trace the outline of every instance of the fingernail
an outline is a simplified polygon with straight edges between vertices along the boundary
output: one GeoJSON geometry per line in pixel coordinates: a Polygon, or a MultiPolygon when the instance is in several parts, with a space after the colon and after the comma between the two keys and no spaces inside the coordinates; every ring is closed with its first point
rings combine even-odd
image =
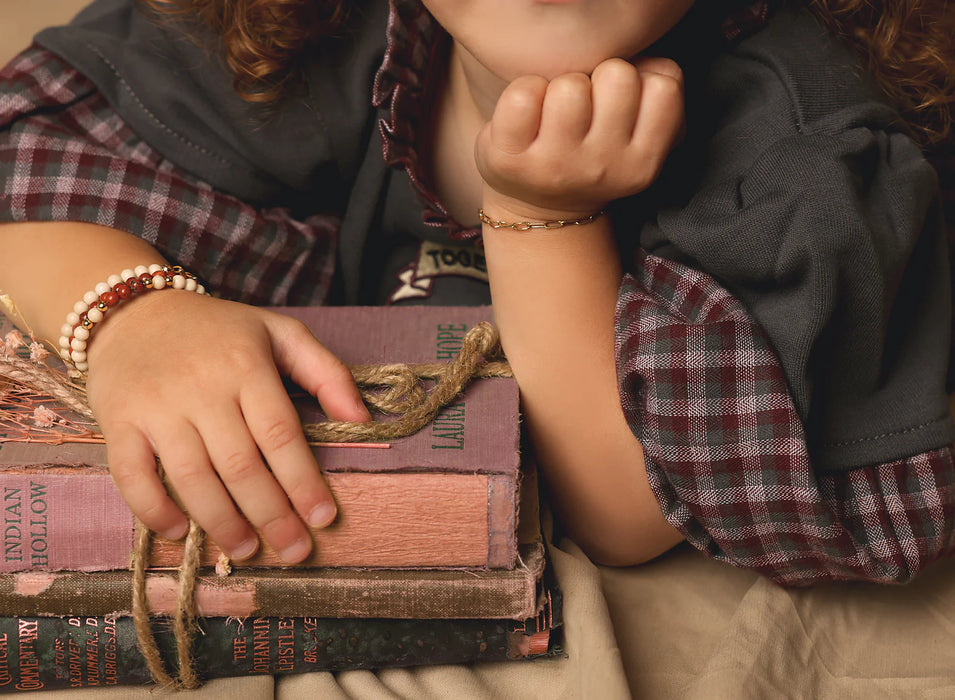
{"type": "Polygon", "coordinates": [[[231,558],[237,560],[243,560],[248,558],[255,554],[259,546],[259,542],[257,538],[252,538],[243,542],[232,551],[231,558]]]}
{"type": "Polygon", "coordinates": [[[189,522],[183,522],[178,525],[169,528],[161,533],[162,537],[171,540],[179,540],[186,536],[189,530],[189,522]]]}
{"type": "Polygon", "coordinates": [[[312,544],[310,540],[306,539],[297,540],[294,544],[293,544],[280,552],[281,558],[288,563],[297,563],[303,560],[311,550],[312,544]]]}
{"type": "Polygon", "coordinates": [[[370,411],[366,405],[363,401],[359,400],[356,404],[356,408],[357,414],[361,417],[357,422],[371,421],[371,416],[370,411]]]}
{"type": "Polygon", "coordinates": [[[314,507],[307,516],[307,522],[312,527],[319,528],[323,528],[331,524],[335,519],[337,515],[337,509],[333,504],[325,502],[314,507]]]}

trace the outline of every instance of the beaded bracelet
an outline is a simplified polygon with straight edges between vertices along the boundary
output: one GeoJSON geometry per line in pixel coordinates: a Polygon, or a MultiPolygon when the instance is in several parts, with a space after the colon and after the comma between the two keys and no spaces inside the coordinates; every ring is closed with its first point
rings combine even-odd
{"type": "Polygon", "coordinates": [[[88,371],[86,348],[95,325],[104,320],[106,312],[123,301],[151,290],[158,290],[166,287],[191,291],[205,295],[206,291],[194,275],[177,266],[154,264],[147,266],[140,265],[134,269],[125,269],[118,275],[111,275],[106,282],[101,282],[77,301],[61,329],[59,344],[61,358],[80,372],[88,371]]]}

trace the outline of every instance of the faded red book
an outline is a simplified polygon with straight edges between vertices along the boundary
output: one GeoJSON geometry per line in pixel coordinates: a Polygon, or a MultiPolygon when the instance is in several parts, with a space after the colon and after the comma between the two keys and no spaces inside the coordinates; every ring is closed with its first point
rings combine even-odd
{"type": "MultiPolygon", "coordinates": [[[[315,453],[338,503],[341,515],[333,526],[313,532],[316,548],[303,567],[514,568],[518,555],[519,418],[517,384],[508,378],[474,380],[463,396],[443,409],[435,422],[413,436],[392,441],[388,449],[315,447],[315,453]]],[[[105,446],[100,444],[0,442],[0,573],[33,570],[99,571],[128,568],[134,533],[133,518],[107,472],[105,446]]],[[[306,322],[320,340],[348,364],[419,363],[452,360],[466,331],[491,315],[488,307],[332,307],[281,310],[306,322]]],[[[154,545],[151,566],[175,566],[181,559],[181,543],[160,540],[154,545]]],[[[282,562],[266,547],[246,566],[277,566],[282,562]]],[[[24,405],[14,417],[21,429],[37,420],[33,405],[24,405]]],[[[214,564],[220,552],[210,544],[204,550],[204,565],[214,564]]],[[[0,332],[6,333],[12,326],[4,319],[0,332]]],[[[69,413],[50,404],[57,414],[69,413]]]]}
{"type": "MultiPolygon", "coordinates": [[[[303,617],[344,618],[525,620],[537,616],[548,591],[545,585],[545,552],[540,523],[536,474],[531,464],[524,468],[521,486],[518,565],[511,569],[238,568],[230,575],[221,577],[208,568],[198,573],[195,594],[196,614],[203,617],[303,617]]],[[[92,572],[31,570],[0,574],[0,617],[19,616],[51,617],[130,615],[133,592],[132,574],[129,570],[92,572]]],[[[152,568],[145,577],[149,613],[158,616],[172,616],[178,608],[179,572],[152,568]]]]}

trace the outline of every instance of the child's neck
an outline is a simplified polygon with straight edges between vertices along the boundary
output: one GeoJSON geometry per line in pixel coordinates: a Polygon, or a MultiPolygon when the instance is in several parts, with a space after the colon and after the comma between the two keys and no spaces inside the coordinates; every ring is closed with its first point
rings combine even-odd
{"type": "Polygon", "coordinates": [[[454,43],[449,53],[449,63],[443,84],[436,94],[436,106],[429,155],[433,189],[452,217],[464,226],[477,224],[477,211],[482,205],[483,182],[474,162],[474,143],[479,132],[490,119],[497,101],[506,83],[486,70],[464,49],[454,43]]]}

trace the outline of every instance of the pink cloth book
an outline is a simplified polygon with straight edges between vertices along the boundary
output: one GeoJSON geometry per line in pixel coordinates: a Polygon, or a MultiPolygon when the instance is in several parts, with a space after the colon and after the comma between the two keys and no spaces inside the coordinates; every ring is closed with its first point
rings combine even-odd
{"type": "MultiPolygon", "coordinates": [[[[474,380],[463,395],[443,409],[435,422],[412,436],[391,441],[389,449],[314,447],[316,455],[339,504],[340,516],[330,528],[314,531],[315,551],[301,566],[416,568],[513,568],[517,560],[517,539],[520,431],[517,384],[513,379],[496,378],[474,380]]],[[[133,518],[108,475],[105,445],[2,442],[0,446],[0,572],[76,570],[91,571],[127,568],[133,545],[133,518]]],[[[279,310],[304,320],[320,340],[348,364],[436,362],[449,360],[456,354],[466,330],[491,316],[487,307],[331,307],[279,310]]],[[[152,566],[177,565],[181,559],[181,543],[160,540],[153,546],[152,566]]],[[[266,547],[245,566],[276,566],[282,562],[266,547]]],[[[301,410],[309,422],[322,418],[314,401],[301,410]]],[[[214,564],[220,552],[211,544],[204,549],[204,564],[214,564]]],[[[25,412],[19,420],[29,423],[30,415],[25,412]]]]}

